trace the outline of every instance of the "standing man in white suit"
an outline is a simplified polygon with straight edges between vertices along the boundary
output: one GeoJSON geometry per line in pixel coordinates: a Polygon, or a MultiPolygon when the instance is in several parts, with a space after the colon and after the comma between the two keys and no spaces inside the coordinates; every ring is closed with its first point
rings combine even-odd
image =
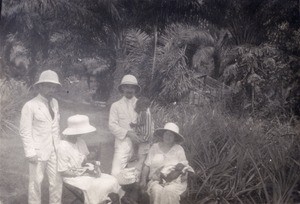
{"type": "Polygon", "coordinates": [[[133,153],[133,149],[132,142],[141,142],[140,139],[130,126],[130,123],[136,123],[137,118],[137,114],[134,109],[136,104],[137,98],[135,97],[136,93],[140,92],[141,88],[138,84],[137,79],[132,75],[125,75],[122,79],[121,83],[118,87],[118,89],[123,96],[120,100],[112,104],[110,111],[109,120],[109,128],[112,133],[115,137],[115,147],[113,160],[112,165],[112,170],[111,174],[114,176],[118,176],[118,175],[126,166],[133,153]]]}
{"type": "Polygon", "coordinates": [[[28,201],[29,204],[41,204],[41,185],[45,172],[47,172],[49,183],[49,204],[61,204],[62,186],[62,181],[57,169],[57,162],[56,149],[60,141],[59,126],[59,109],[57,99],[51,98],[57,87],[61,85],[59,81],[58,76],[54,71],[48,70],[42,72],[38,81],[33,85],[38,91],[38,95],[29,101],[23,106],[20,123],[20,134],[23,144],[25,152],[25,155],[29,162],[29,178],[28,201]]]}

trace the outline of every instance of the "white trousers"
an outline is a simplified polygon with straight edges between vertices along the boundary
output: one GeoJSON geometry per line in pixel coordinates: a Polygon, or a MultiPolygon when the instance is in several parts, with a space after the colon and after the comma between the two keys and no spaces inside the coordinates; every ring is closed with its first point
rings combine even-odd
{"type": "Polygon", "coordinates": [[[132,154],[131,150],[130,152],[117,151],[119,152],[114,152],[114,155],[112,165],[112,170],[111,175],[116,176],[127,166],[128,162],[132,155],[132,154]]]}
{"type": "Polygon", "coordinates": [[[114,155],[112,165],[112,170],[111,175],[116,176],[127,166],[128,162],[132,156],[133,154],[133,149],[131,140],[128,138],[126,138],[122,141],[116,141],[114,155]]]}
{"type": "Polygon", "coordinates": [[[41,184],[43,180],[45,172],[46,172],[48,177],[49,183],[49,204],[61,204],[62,190],[62,179],[60,175],[57,170],[57,160],[55,152],[53,151],[48,161],[40,161],[34,164],[33,163],[29,163],[29,178],[28,199],[28,203],[31,204],[41,204],[41,184]]]}

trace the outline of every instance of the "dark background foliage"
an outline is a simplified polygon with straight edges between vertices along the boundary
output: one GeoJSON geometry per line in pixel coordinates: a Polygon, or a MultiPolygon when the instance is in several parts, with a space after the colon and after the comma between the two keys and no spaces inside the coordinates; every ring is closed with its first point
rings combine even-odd
{"type": "MultiPolygon", "coordinates": [[[[28,1],[14,0],[1,0],[0,38],[0,89],[1,93],[0,116],[0,133],[2,138],[17,133],[16,122],[22,103],[31,96],[32,92],[28,90],[42,71],[49,68],[58,72],[64,87],[58,94],[59,100],[78,106],[84,104],[89,106],[100,101],[106,101],[108,105],[119,97],[117,87],[123,75],[129,73],[137,77],[143,90],[141,94],[151,98],[153,102],[152,109],[157,127],[161,127],[166,121],[172,121],[177,123],[186,139],[183,145],[196,174],[190,178],[188,191],[184,201],[192,203],[200,199],[202,203],[220,202],[225,203],[287,203],[300,202],[299,189],[299,162],[300,68],[300,32],[299,1],[295,0],[108,0],[32,0],[28,1]]],[[[24,190],[24,186],[8,177],[3,180],[15,189],[24,190]]],[[[8,172],[10,167],[23,169],[19,165],[6,160],[8,172]]],[[[107,114],[107,109],[99,111],[93,115],[95,122],[99,114],[107,114]]],[[[72,114],[69,109],[62,114],[72,114]]],[[[20,143],[16,151],[21,151],[20,143]]],[[[5,141],[13,147],[14,143],[5,141]]]]}

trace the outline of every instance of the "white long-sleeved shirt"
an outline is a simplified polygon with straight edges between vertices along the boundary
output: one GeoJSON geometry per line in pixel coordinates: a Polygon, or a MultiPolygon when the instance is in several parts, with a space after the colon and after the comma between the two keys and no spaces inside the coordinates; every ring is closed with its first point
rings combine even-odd
{"type": "Polygon", "coordinates": [[[137,114],[134,109],[137,100],[136,97],[130,98],[132,99],[127,99],[125,96],[118,101],[112,104],[110,111],[109,120],[109,128],[112,133],[115,137],[115,146],[118,147],[123,144],[129,142],[127,141],[131,139],[126,137],[128,130],[132,130],[131,126],[130,128],[130,123],[136,123],[137,118],[137,114]]]}
{"type": "Polygon", "coordinates": [[[60,141],[59,126],[59,117],[60,119],[58,103],[56,99],[51,99],[50,105],[54,113],[54,118],[52,119],[49,111],[47,99],[39,94],[39,95],[29,101],[23,106],[21,114],[20,127],[20,134],[23,144],[26,157],[32,157],[37,155],[39,160],[44,161],[48,160],[52,152],[58,145],[60,141]]]}

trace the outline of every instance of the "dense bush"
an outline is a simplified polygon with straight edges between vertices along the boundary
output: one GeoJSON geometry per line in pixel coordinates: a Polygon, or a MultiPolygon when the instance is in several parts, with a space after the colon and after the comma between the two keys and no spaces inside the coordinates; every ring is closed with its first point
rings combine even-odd
{"type": "Polygon", "coordinates": [[[268,118],[281,115],[281,116],[290,111],[289,109],[292,104],[289,98],[290,94],[290,90],[294,88],[292,71],[289,66],[291,61],[286,55],[271,45],[266,44],[259,46],[251,46],[247,45],[235,47],[229,50],[228,55],[232,55],[237,60],[234,64],[226,67],[224,69],[222,77],[225,83],[231,86],[233,91],[233,98],[232,111],[243,111],[250,112],[254,115],[260,115],[260,117],[268,118]]]}
{"type": "Polygon", "coordinates": [[[137,76],[143,88],[145,94],[164,105],[182,100],[188,95],[191,90],[199,90],[203,89],[202,76],[206,75],[215,78],[220,87],[224,83],[230,86],[232,97],[227,106],[231,112],[239,114],[260,116],[262,118],[268,118],[276,116],[286,119],[296,112],[297,95],[294,93],[298,86],[295,82],[294,72],[291,65],[295,60],[287,55],[275,46],[270,44],[252,45],[247,44],[238,46],[231,44],[232,38],[226,30],[221,30],[207,23],[205,25],[197,26],[182,24],[172,24],[165,28],[158,36],[158,42],[154,50],[153,46],[154,42],[152,36],[140,30],[132,29],[125,33],[124,51],[121,66],[117,69],[124,69],[126,73],[131,73],[137,76]],[[152,55],[155,51],[155,57],[152,55]]]}
{"type": "Polygon", "coordinates": [[[0,133],[0,137],[8,137],[12,131],[14,133],[18,132],[18,128],[16,124],[16,117],[20,113],[22,104],[27,100],[29,96],[28,93],[29,89],[27,87],[24,83],[13,80],[0,80],[0,133]]]}
{"type": "Polygon", "coordinates": [[[191,177],[189,185],[188,194],[190,199],[198,200],[201,199],[203,203],[214,201],[219,201],[222,203],[291,203],[295,201],[296,186],[299,181],[299,177],[298,173],[300,169],[299,162],[299,137],[289,123],[280,123],[278,120],[268,121],[249,118],[237,118],[221,112],[218,107],[203,107],[199,108],[183,104],[173,105],[164,108],[156,106],[153,109],[157,124],[161,125],[168,121],[174,121],[180,126],[181,132],[185,137],[184,147],[188,158],[196,173],[191,177]]]}

